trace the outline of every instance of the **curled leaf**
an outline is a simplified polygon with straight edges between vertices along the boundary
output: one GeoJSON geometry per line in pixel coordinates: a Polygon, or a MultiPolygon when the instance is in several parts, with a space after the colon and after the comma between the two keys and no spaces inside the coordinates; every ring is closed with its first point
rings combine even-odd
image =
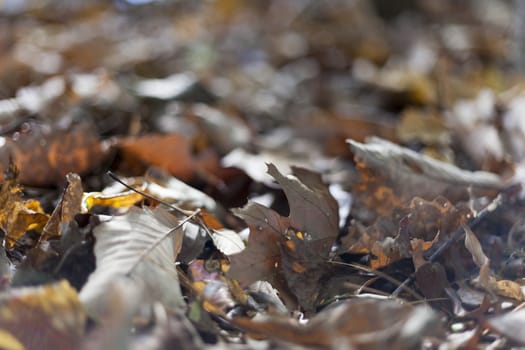
{"type": "Polygon", "coordinates": [[[34,230],[40,233],[44,226],[48,222],[49,216],[45,214],[38,201],[34,199],[23,201],[21,197],[21,187],[16,184],[14,180],[8,180],[1,185],[0,194],[0,226],[6,233],[6,244],[7,248],[13,248],[16,242],[29,230],[34,230]]]}

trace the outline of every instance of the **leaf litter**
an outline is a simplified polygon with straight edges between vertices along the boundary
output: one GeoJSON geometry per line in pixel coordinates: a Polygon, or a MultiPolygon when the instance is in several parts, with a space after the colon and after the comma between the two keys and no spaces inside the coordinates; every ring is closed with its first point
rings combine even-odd
{"type": "Polygon", "coordinates": [[[525,149],[523,66],[512,44],[521,42],[519,28],[507,29],[521,17],[519,4],[510,2],[457,3],[453,1],[386,4],[382,2],[274,1],[255,3],[232,1],[187,2],[131,1],[67,3],[57,0],[42,4],[32,1],[0,6],[0,239],[0,347],[16,349],[61,348],[175,348],[332,348],[369,349],[506,348],[524,345],[520,332],[525,267],[522,190],[525,149]]]}

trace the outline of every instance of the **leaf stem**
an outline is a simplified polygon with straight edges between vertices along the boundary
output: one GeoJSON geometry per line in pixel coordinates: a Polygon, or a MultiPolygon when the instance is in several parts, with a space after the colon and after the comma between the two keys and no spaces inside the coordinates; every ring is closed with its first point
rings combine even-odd
{"type": "Polygon", "coordinates": [[[173,228],[161,237],[159,237],[147,250],[143,251],[136,262],[132,265],[130,269],[126,275],[129,276],[139,264],[143,261],[144,257],[151,253],[160,243],[183,225],[189,221],[194,219],[200,212],[202,210],[198,209],[193,212],[193,213],[182,220],[173,228]]]}

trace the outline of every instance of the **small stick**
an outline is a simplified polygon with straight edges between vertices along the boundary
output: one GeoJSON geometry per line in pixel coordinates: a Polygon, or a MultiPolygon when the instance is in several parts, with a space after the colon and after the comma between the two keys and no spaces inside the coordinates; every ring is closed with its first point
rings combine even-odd
{"type": "Polygon", "coordinates": [[[193,212],[185,210],[173,204],[168,203],[160,199],[145,193],[142,191],[138,190],[127,184],[123,181],[116,175],[112,172],[108,170],[107,175],[128,189],[137,193],[148,199],[166,206],[186,216],[192,216],[193,212]]]}
{"type": "Polygon", "coordinates": [[[138,190],[127,184],[111,171],[107,171],[107,175],[128,189],[137,193],[138,193],[144,197],[163,205],[176,211],[188,217],[183,222],[191,221],[198,225],[212,238],[212,233],[202,220],[200,216],[200,210],[197,210],[196,212],[185,210],[173,204],[168,203],[160,199],[138,190]]]}

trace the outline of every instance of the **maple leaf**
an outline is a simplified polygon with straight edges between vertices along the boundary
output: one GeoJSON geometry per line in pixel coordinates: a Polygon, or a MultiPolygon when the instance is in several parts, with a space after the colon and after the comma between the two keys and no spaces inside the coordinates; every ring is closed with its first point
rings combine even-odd
{"type": "Polygon", "coordinates": [[[290,214],[288,218],[282,217],[274,211],[256,203],[248,203],[244,208],[234,210],[235,214],[245,220],[251,230],[247,248],[239,254],[231,255],[229,276],[238,279],[245,286],[258,280],[265,280],[275,285],[285,297],[290,291],[305,310],[313,310],[319,287],[320,280],[327,271],[325,260],[338,233],[338,204],[329,192],[327,187],[322,181],[321,176],[308,170],[296,167],[292,168],[293,176],[283,176],[273,164],[268,164],[268,173],[274,177],[281,186],[289,202],[290,214]]]}
{"type": "Polygon", "coordinates": [[[318,241],[326,239],[333,240],[337,234],[339,218],[338,213],[338,205],[336,201],[330,193],[327,186],[323,183],[320,175],[303,168],[292,167],[292,172],[296,177],[282,175],[273,164],[268,164],[268,173],[273,176],[282,187],[288,200],[290,208],[290,224],[293,228],[302,232],[306,240],[318,241]]]}
{"type": "Polygon", "coordinates": [[[273,210],[254,202],[250,202],[241,209],[236,209],[232,210],[234,214],[244,220],[250,229],[250,238],[246,249],[239,254],[230,255],[230,267],[228,274],[238,279],[244,287],[258,280],[267,280],[272,283],[276,283],[275,274],[279,270],[280,252],[279,244],[283,241],[284,234],[289,226],[289,219],[281,216],[273,210]]]}

